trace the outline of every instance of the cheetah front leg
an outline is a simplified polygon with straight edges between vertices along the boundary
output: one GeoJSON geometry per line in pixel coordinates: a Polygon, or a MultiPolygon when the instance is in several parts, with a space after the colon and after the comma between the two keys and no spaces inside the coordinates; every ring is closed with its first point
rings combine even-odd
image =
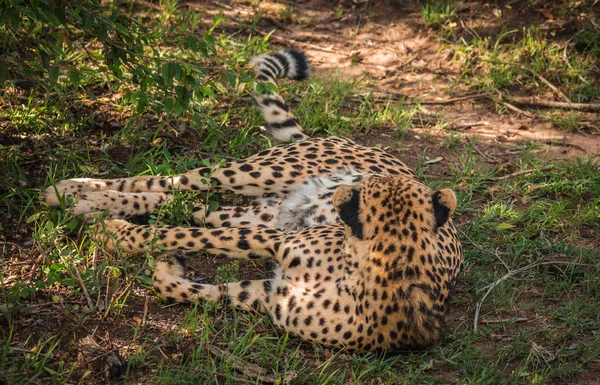
{"type": "Polygon", "coordinates": [[[351,167],[359,171],[362,169],[361,163],[350,153],[355,152],[356,145],[339,138],[313,138],[302,142],[277,146],[239,161],[195,169],[183,174],[172,176],[148,176],[112,179],[96,179],[84,178],[63,180],[43,191],[40,198],[49,206],[60,206],[60,197],[73,198],[86,191],[105,191],[110,190],[123,193],[134,193],[147,192],[170,193],[177,191],[196,191],[231,192],[248,196],[260,197],[267,193],[283,196],[293,191],[312,175],[328,175],[343,167],[351,167]]]}

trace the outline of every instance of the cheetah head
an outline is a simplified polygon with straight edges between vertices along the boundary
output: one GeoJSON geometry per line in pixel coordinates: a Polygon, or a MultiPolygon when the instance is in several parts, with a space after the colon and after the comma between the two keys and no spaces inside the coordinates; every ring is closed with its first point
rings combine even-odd
{"type": "Polygon", "coordinates": [[[393,238],[409,237],[414,239],[416,234],[427,232],[434,233],[441,227],[445,225],[457,207],[457,200],[454,192],[447,188],[433,192],[426,186],[413,178],[402,176],[373,176],[353,186],[343,185],[338,188],[333,197],[333,204],[343,221],[349,228],[353,236],[362,240],[369,240],[381,235],[393,238]]]}
{"type": "Polygon", "coordinates": [[[450,219],[457,206],[456,196],[451,189],[443,189],[434,192],[416,179],[403,176],[372,176],[353,186],[340,186],[333,195],[333,204],[346,226],[344,252],[367,269],[362,269],[364,279],[369,281],[366,292],[374,301],[380,301],[380,305],[385,311],[379,320],[379,333],[393,337],[389,347],[393,350],[399,337],[402,345],[418,347],[428,345],[440,339],[444,328],[447,305],[450,294],[450,284],[455,278],[462,259],[462,250],[450,219]]]}

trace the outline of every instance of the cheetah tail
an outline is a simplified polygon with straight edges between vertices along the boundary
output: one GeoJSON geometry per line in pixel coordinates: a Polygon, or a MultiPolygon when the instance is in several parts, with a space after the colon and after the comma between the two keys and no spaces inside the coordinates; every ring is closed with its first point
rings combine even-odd
{"type": "MultiPolygon", "coordinates": [[[[287,78],[295,80],[302,80],[307,78],[312,72],[312,68],[307,58],[304,53],[296,49],[289,49],[272,54],[267,54],[256,57],[250,60],[249,65],[253,67],[257,70],[258,74],[256,79],[258,83],[268,84],[271,83],[276,84],[276,78],[287,78]]],[[[294,117],[288,106],[280,95],[267,88],[266,92],[258,93],[256,84],[254,85],[255,93],[253,96],[257,103],[262,113],[269,132],[275,139],[281,142],[286,142],[299,141],[308,138],[294,117]]]]}

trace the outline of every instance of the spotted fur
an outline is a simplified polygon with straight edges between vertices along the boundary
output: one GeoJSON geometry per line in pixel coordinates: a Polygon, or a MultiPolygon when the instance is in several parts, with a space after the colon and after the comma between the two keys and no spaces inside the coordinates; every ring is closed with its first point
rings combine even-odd
{"type": "MultiPolygon", "coordinates": [[[[58,205],[60,195],[76,198],[72,211],[90,218],[97,212],[108,211],[109,219],[101,224],[98,237],[104,241],[107,248],[117,248],[133,253],[151,250],[202,251],[241,259],[275,258],[279,266],[273,278],[216,285],[202,284],[186,278],[184,262],[179,258],[157,262],[153,278],[156,291],[162,298],[191,303],[199,299],[225,301],[243,309],[253,308],[269,314],[276,325],[316,343],[351,351],[389,351],[426,346],[439,340],[443,332],[451,292],[462,266],[463,254],[461,244],[451,217],[458,205],[454,193],[448,189],[432,191],[402,162],[380,149],[361,146],[344,137],[306,138],[294,119],[294,125],[270,125],[273,135],[293,143],[282,144],[241,160],[227,163],[215,169],[201,168],[175,176],[108,179],[70,179],[48,188],[41,196],[48,205],[58,205]],[[120,218],[150,212],[170,198],[173,191],[200,191],[209,189],[202,179],[210,179],[212,191],[237,193],[251,197],[249,204],[207,212],[200,205],[194,214],[196,221],[213,226],[192,228],[134,225],[120,218]]],[[[303,78],[308,72],[308,64],[298,58],[297,50],[259,58],[253,61],[260,81],[271,81],[278,77],[303,78]]],[[[279,95],[272,93],[255,96],[268,124],[280,115],[293,116],[279,95]]]]}

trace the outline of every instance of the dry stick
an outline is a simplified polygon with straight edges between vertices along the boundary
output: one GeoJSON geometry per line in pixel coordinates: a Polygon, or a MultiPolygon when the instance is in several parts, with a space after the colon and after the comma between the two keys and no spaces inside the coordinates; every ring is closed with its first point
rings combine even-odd
{"type": "Polygon", "coordinates": [[[556,265],[565,264],[575,266],[591,266],[591,264],[583,264],[564,261],[548,261],[546,262],[538,261],[529,265],[510,271],[492,284],[488,286],[488,289],[481,299],[477,303],[474,318],[474,330],[476,331],[478,328],[478,324],[479,316],[483,303],[492,290],[499,285],[505,280],[515,275],[539,266],[544,265],[556,265]]]}
{"type": "Polygon", "coordinates": [[[562,98],[565,102],[570,103],[572,103],[568,96],[562,92],[562,91],[547,80],[546,78],[539,74],[536,74],[536,77],[543,83],[551,89],[562,98]]]}
{"type": "Polygon", "coordinates": [[[501,323],[508,322],[525,322],[529,320],[529,318],[507,318],[505,319],[497,319],[485,320],[481,320],[482,323],[489,324],[501,323]]]}
{"type": "Polygon", "coordinates": [[[497,177],[487,178],[490,180],[496,181],[500,181],[512,178],[513,177],[529,174],[538,171],[547,171],[553,168],[552,166],[549,166],[545,167],[533,169],[530,169],[516,172],[499,177],[497,177]]]}
{"type": "MultiPolygon", "coordinates": [[[[582,30],[581,30],[571,37],[565,44],[565,46],[563,50],[563,57],[567,65],[572,72],[574,70],[573,69],[567,56],[567,49],[570,43],[575,36],[580,33],[584,31],[582,30]]],[[[578,73],[577,72],[577,77],[584,83],[589,86],[589,81],[584,78],[578,73]]]]}
{"type": "MultiPolygon", "coordinates": [[[[331,53],[347,56],[349,56],[341,53],[329,48],[322,47],[309,43],[303,42],[288,38],[284,38],[274,35],[270,35],[270,38],[276,40],[297,45],[305,46],[312,49],[321,51],[331,53]]],[[[256,29],[253,30],[263,36],[269,35],[266,32],[256,29]]]]}
{"type": "Polygon", "coordinates": [[[527,97],[505,96],[509,100],[515,102],[519,104],[526,105],[542,107],[561,108],[568,109],[585,110],[600,111],[600,103],[572,103],[540,100],[534,97],[527,97]]]}
{"type": "MultiPolygon", "coordinates": [[[[230,353],[219,348],[214,345],[210,347],[210,352],[217,357],[221,357],[229,362],[233,368],[243,373],[247,376],[263,383],[275,383],[279,379],[272,374],[267,374],[267,369],[252,363],[243,360],[234,356],[230,353]]],[[[289,383],[297,376],[297,372],[291,372],[286,377],[282,383],[289,383]]]]}
{"type": "Polygon", "coordinates": [[[470,241],[472,245],[481,251],[487,253],[496,257],[508,271],[512,271],[508,265],[500,256],[496,249],[496,252],[492,252],[483,248],[474,242],[465,232],[461,231],[458,231],[462,234],[460,235],[470,241]]]}
{"type": "Polygon", "coordinates": [[[493,156],[483,153],[480,149],[475,146],[473,150],[487,161],[491,163],[499,163],[499,160],[493,156]]]}
{"type": "Polygon", "coordinates": [[[478,328],[478,323],[480,311],[484,301],[494,288],[501,284],[504,280],[509,278],[519,273],[526,271],[535,267],[539,266],[540,262],[539,261],[521,268],[510,271],[492,284],[488,289],[483,296],[477,303],[474,318],[474,330],[476,331],[478,328]]]}
{"type": "Polygon", "coordinates": [[[75,273],[76,273],[76,277],[82,289],[87,302],[90,310],[93,309],[93,303],[90,297],[86,286],[82,279],[78,270],[77,267],[74,267],[75,273]]]}
{"type": "Polygon", "coordinates": [[[420,50],[410,57],[404,62],[398,66],[398,70],[402,69],[402,68],[411,63],[419,56],[420,52],[420,50]]]}
{"type": "Polygon", "coordinates": [[[42,353],[38,351],[29,350],[21,348],[15,347],[9,347],[9,351],[14,352],[18,352],[27,353],[38,356],[42,356],[51,359],[56,359],[50,354],[52,353],[42,353]]]}
{"type": "Polygon", "coordinates": [[[289,30],[290,29],[277,20],[273,18],[269,17],[266,18],[266,20],[278,28],[284,31],[288,32],[289,30]]]}
{"type": "Polygon", "coordinates": [[[358,17],[356,30],[355,34],[357,35],[359,31],[361,25],[362,17],[363,12],[365,11],[369,4],[370,0],[367,0],[361,11],[359,13],[358,17]]]}
{"type": "Polygon", "coordinates": [[[536,116],[535,115],[520,109],[506,102],[491,95],[488,95],[488,98],[495,102],[504,106],[508,109],[523,115],[532,119],[536,116]]]}
{"type": "Polygon", "coordinates": [[[482,97],[486,97],[490,94],[486,93],[480,93],[469,95],[462,96],[454,98],[442,100],[414,100],[416,99],[409,100],[405,95],[399,94],[393,94],[383,95],[372,93],[374,94],[358,94],[350,95],[346,98],[353,99],[357,99],[361,97],[372,97],[374,102],[386,102],[390,99],[395,100],[404,99],[402,103],[409,105],[442,105],[454,103],[460,101],[471,99],[474,99],[482,97]]]}
{"type": "Polygon", "coordinates": [[[146,297],[144,307],[143,315],[141,323],[141,328],[145,327],[145,323],[146,325],[148,311],[149,297],[146,297]]]}
{"type": "Polygon", "coordinates": [[[572,147],[577,149],[583,152],[586,152],[586,150],[582,147],[572,143],[563,142],[553,141],[549,140],[551,141],[547,141],[541,142],[548,145],[555,146],[572,147]]]}
{"type": "Polygon", "coordinates": [[[478,93],[476,94],[463,96],[449,99],[445,100],[435,101],[437,100],[426,100],[414,102],[416,104],[442,105],[446,104],[450,104],[455,102],[460,101],[471,99],[474,99],[488,96],[488,93],[478,93]]]}
{"type": "Polygon", "coordinates": [[[457,123],[455,120],[455,122],[450,124],[447,128],[451,130],[466,129],[479,126],[490,126],[489,122],[485,121],[470,121],[457,123]]]}

